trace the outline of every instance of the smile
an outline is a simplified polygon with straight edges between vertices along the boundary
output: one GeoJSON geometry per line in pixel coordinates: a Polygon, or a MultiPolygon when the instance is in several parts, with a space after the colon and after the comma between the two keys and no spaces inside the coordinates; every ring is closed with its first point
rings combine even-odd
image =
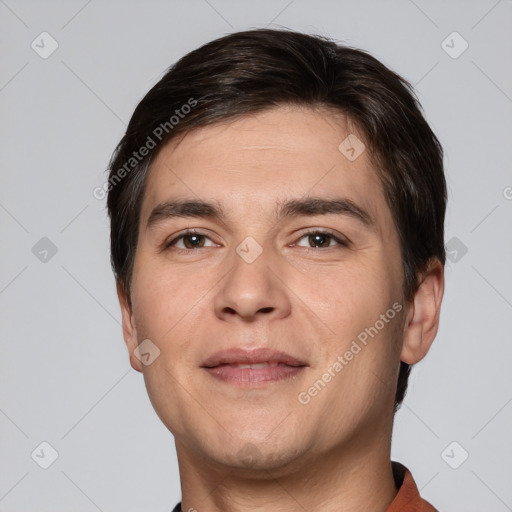
{"type": "Polygon", "coordinates": [[[225,383],[243,387],[259,387],[295,377],[308,366],[306,362],[285,352],[272,349],[268,347],[264,347],[248,350],[238,347],[232,347],[213,354],[204,361],[201,366],[211,376],[225,383]]]}

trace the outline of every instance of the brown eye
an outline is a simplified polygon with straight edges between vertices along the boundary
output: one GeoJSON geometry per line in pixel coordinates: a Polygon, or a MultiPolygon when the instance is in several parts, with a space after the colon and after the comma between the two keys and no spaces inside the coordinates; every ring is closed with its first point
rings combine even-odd
{"type": "Polygon", "coordinates": [[[207,247],[212,247],[216,245],[211,240],[209,237],[203,234],[194,232],[190,232],[188,233],[184,233],[174,239],[166,244],[165,248],[168,249],[174,248],[182,250],[192,250],[207,247]],[[206,245],[208,240],[210,245],[206,245]]]}
{"type": "Polygon", "coordinates": [[[189,234],[191,235],[186,235],[182,236],[184,244],[187,249],[191,249],[204,246],[204,239],[203,235],[193,234],[189,234]]]}
{"type": "Polygon", "coordinates": [[[330,243],[332,238],[330,235],[323,233],[318,233],[316,234],[312,234],[308,235],[308,239],[311,247],[326,247],[330,246],[330,243]]]}
{"type": "MultiPolygon", "coordinates": [[[[307,247],[310,248],[326,248],[338,246],[348,246],[348,243],[340,239],[333,234],[329,232],[319,231],[312,231],[301,236],[299,240],[306,239],[307,237],[307,247]]],[[[306,246],[298,243],[296,245],[303,247],[306,247],[306,246]]]]}

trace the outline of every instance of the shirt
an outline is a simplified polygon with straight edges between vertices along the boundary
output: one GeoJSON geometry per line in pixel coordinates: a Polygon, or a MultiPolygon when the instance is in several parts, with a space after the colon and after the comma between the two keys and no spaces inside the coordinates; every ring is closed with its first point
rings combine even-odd
{"type": "MultiPolygon", "coordinates": [[[[392,462],[393,474],[398,491],[396,497],[386,510],[386,512],[439,512],[429,503],[421,498],[417,487],[410,471],[404,466],[397,462],[392,462]]],[[[181,508],[181,502],[176,505],[172,512],[183,512],[181,508]]]]}
{"type": "Polygon", "coordinates": [[[399,488],[396,497],[386,510],[386,512],[439,512],[428,502],[421,498],[417,487],[410,471],[404,466],[397,462],[392,462],[393,475],[397,486],[399,488]]]}

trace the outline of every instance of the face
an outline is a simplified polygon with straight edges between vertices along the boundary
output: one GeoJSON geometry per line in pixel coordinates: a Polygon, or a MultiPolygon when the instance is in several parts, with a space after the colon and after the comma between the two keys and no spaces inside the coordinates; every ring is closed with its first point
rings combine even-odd
{"type": "Polygon", "coordinates": [[[149,174],[142,207],[131,289],[132,309],[123,304],[124,331],[133,367],[143,372],[150,400],[162,421],[175,436],[179,455],[226,467],[278,468],[320,456],[378,443],[391,419],[404,330],[403,278],[398,235],[375,168],[359,142],[364,139],[340,113],[284,106],[190,132],[180,142],[172,141],[158,153],[149,174]],[[146,339],[146,351],[146,365],[133,356],[135,347],[146,339]]]}

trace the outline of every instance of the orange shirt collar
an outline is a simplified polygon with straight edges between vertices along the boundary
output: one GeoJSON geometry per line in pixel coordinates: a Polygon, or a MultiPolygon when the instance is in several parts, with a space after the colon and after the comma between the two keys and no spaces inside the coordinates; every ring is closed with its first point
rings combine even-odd
{"type": "Polygon", "coordinates": [[[397,462],[392,462],[393,473],[396,484],[399,489],[395,498],[386,510],[386,512],[438,512],[434,507],[420,496],[418,489],[410,472],[405,466],[397,462]]]}

